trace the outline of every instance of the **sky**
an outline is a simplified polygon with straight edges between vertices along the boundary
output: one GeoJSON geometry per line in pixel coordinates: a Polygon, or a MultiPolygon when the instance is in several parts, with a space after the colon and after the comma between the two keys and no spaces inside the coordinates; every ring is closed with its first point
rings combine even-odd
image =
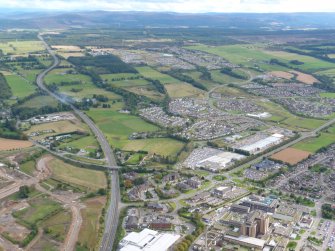
{"type": "Polygon", "coordinates": [[[257,12],[261,13],[274,12],[335,12],[335,0],[0,0],[0,8],[13,9],[37,9],[60,10],[97,10],[120,11],[165,11],[174,12],[195,13],[218,12],[257,12]]]}

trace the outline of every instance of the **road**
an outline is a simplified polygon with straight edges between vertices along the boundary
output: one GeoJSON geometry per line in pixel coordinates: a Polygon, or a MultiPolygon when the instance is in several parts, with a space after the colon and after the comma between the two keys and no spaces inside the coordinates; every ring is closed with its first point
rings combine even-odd
{"type": "MultiPolygon", "coordinates": [[[[102,132],[88,116],[84,113],[69,103],[63,98],[52,92],[48,90],[44,84],[44,77],[52,70],[58,66],[60,62],[58,58],[49,46],[44,40],[40,33],[38,37],[43,43],[46,49],[53,59],[53,64],[48,68],[42,72],[37,76],[36,82],[39,88],[43,90],[51,96],[63,103],[70,106],[74,113],[84,121],[90,128],[96,137],[104,153],[108,166],[112,168],[118,166],[113,152],[106,138],[102,132]]],[[[105,217],[105,227],[100,248],[101,251],[108,251],[112,250],[113,245],[117,229],[119,217],[120,187],[119,189],[119,175],[117,170],[110,170],[111,186],[110,198],[106,216],[105,217]]]]}

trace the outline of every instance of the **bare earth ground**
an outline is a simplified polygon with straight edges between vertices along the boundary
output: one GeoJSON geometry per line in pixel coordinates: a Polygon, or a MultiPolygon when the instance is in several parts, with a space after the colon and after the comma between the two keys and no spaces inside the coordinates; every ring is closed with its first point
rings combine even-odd
{"type": "Polygon", "coordinates": [[[11,150],[19,149],[31,147],[33,144],[31,142],[27,141],[15,140],[0,138],[0,151],[4,151],[11,150]]]}
{"type": "Polygon", "coordinates": [[[294,75],[288,72],[280,71],[274,71],[270,72],[271,75],[279,78],[290,79],[291,79],[295,76],[294,75]]]}
{"type": "Polygon", "coordinates": [[[312,154],[309,152],[293,148],[287,148],[271,156],[272,159],[282,161],[291,165],[294,165],[307,158],[312,154]]]}
{"type": "Polygon", "coordinates": [[[292,71],[290,72],[297,75],[297,80],[306,84],[312,85],[313,83],[317,83],[319,82],[316,78],[311,75],[296,71],[292,71]]]}

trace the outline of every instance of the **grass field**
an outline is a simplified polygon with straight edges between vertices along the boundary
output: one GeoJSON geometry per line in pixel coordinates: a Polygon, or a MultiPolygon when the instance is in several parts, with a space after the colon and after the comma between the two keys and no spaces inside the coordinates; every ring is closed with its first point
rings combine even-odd
{"type": "Polygon", "coordinates": [[[45,134],[38,137],[37,138],[49,136],[61,133],[64,133],[76,131],[84,131],[88,132],[89,131],[88,127],[84,124],[77,120],[73,121],[65,120],[64,121],[60,121],[35,125],[34,125],[25,133],[28,134],[28,135],[33,132],[41,131],[50,129],[54,130],[54,133],[45,134]]]}
{"type": "Polygon", "coordinates": [[[127,141],[128,143],[128,137],[131,133],[136,132],[147,132],[159,130],[157,126],[150,124],[138,117],[132,115],[119,113],[118,111],[102,109],[90,109],[87,113],[98,125],[103,132],[104,132],[108,139],[111,144],[115,147],[122,148],[127,141]]]}
{"type": "Polygon", "coordinates": [[[320,126],[326,122],[323,120],[314,119],[308,118],[303,118],[295,116],[293,116],[281,122],[287,125],[292,126],[298,128],[310,129],[314,129],[320,126]]]}
{"type": "Polygon", "coordinates": [[[102,209],[104,206],[106,202],[106,198],[104,197],[98,197],[90,199],[89,199],[85,201],[85,205],[86,207],[80,212],[82,212],[83,222],[80,231],[78,241],[81,246],[85,246],[90,250],[95,250],[95,248],[98,242],[99,238],[99,219],[101,215],[102,209]]]}
{"type": "Polygon", "coordinates": [[[162,100],[164,97],[164,95],[158,92],[154,87],[150,85],[145,85],[147,86],[136,86],[132,87],[124,88],[125,89],[136,94],[148,97],[149,98],[156,100],[162,100]]]}
{"type": "Polygon", "coordinates": [[[25,78],[32,83],[35,83],[36,77],[40,72],[40,70],[27,70],[19,69],[19,73],[25,78]]]}
{"type": "Polygon", "coordinates": [[[149,84],[149,82],[144,79],[140,79],[128,80],[127,79],[125,80],[115,81],[111,82],[111,85],[117,87],[126,88],[126,87],[143,86],[148,86],[149,84]]]}
{"type": "Polygon", "coordinates": [[[47,221],[42,222],[41,226],[43,229],[47,229],[47,235],[54,239],[58,240],[63,242],[64,241],[70,225],[71,223],[71,213],[68,211],[63,210],[55,215],[46,220],[47,221]]]}
{"type": "Polygon", "coordinates": [[[49,199],[48,197],[44,196],[45,197],[40,197],[29,200],[28,204],[29,203],[30,207],[15,212],[15,216],[31,224],[35,224],[42,220],[44,220],[46,216],[47,216],[60,209],[61,207],[62,206],[58,203],[49,199]]]}
{"type": "Polygon", "coordinates": [[[39,96],[32,98],[20,105],[20,107],[34,108],[38,109],[47,105],[53,107],[57,107],[58,103],[55,99],[50,96],[39,96]]]}
{"type": "Polygon", "coordinates": [[[335,67],[335,64],[330,62],[324,61],[313,57],[282,51],[266,51],[266,54],[268,54],[273,57],[283,60],[287,62],[293,60],[297,60],[305,63],[301,65],[288,64],[291,66],[299,68],[303,70],[311,71],[315,72],[316,71],[320,71],[320,69],[331,69],[335,67]]]}
{"type": "MultiPolygon", "coordinates": [[[[184,75],[187,75],[191,77],[196,81],[202,84],[209,90],[216,86],[218,84],[210,80],[204,80],[199,77],[201,77],[201,73],[198,71],[188,71],[190,72],[185,72],[184,75]]],[[[211,75],[213,80],[216,81],[213,76],[213,72],[212,70],[211,75]]],[[[218,80],[217,82],[219,82],[218,80]]]]}
{"type": "Polygon", "coordinates": [[[165,87],[169,96],[169,97],[173,98],[190,97],[190,96],[197,97],[201,96],[205,94],[205,92],[197,88],[196,88],[189,84],[185,83],[180,83],[176,84],[166,84],[165,87]]]}
{"type": "Polygon", "coordinates": [[[81,74],[65,74],[68,69],[56,69],[46,76],[45,81],[49,85],[53,83],[58,84],[62,82],[81,82],[81,84],[61,86],[59,85],[59,92],[63,93],[69,96],[76,98],[92,98],[94,94],[99,95],[103,95],[107,97],[111,100],[116,100],[122,98],[120,96],[114,93],[105,91],[105,90],[96,87],[92,82],[89,76],[81,74]],[[74,88],[77,91],[73,91],[74,88]]]}
{"type": "Polygon", "coordinates": [[[175,156],[181,149],[184,145],[185,144],[181,142],[173,139],[167,138],[157,138],[153,139],[147,139],[133,140],[126,144],[123,148],[123,150],[132,151],[137,151],[142,150],[150,152],[148,153],[153,153],[165,156],[175,156]]]}
{"type": "Polygon", "coordinates": [[[320,96],[323,97],[331,98],[335,98],[335,93],[325,92],[327,93],[320,93],[320,96]]]}
{"type": "Polygon", "coordinates": [[[114,78],[114,80],[118,79],[123,78],[127,79],[136,77],[140,76],[140,74],[132,73],[117,73],[113,74],[103,74],[99,76],[104,80],[106,80],[111,83],[116,81],[112,81],[114,78]]]}
{"type": "Polygon", "coordinates": [[[256,63],[260,65],[264,70],[282,70],[286,68],[280,67],[268,64],[266,68],[263,61],[268,61],[273,58],[278,59],[285,63],[289,64],[290,66],[299,68],[303,70],[314,71],[320,71],[320,69],[330,69],[335,67],[335,64],[315,58],[308,56],[301,55],[293,53],[289,53],[284,51],[270,51],[260,46],[251,44],[237,44],[239,45],[211,46],[201,45],[186,47],[187,48],[198,50],[218,55],[226,59],[235,64],[241,64],[251,66],[256,63]],[[299,65],[295,65],[290,63],[291,60],[299,60],[305,64],[299,65]]]}
{"type": "Polygon", "coordinates": [[[54,84],[59,84],[60,82],[64,82],[79,81],[83,83],[83,84],[87,83],[91,83],[90,77],[82,74],[69,74],[65,73],[70,69],[54,69],[56,70],[52,70],[45,78],[45,83],[47,84],[56,83],[54,84]]]}
{"type": "Polygon", "coordinates": [[[218,70],[214,70],[210,72],[213,80],[220,83],[225,84],[233,83],[237,83],[245,81],[246,80],[241,80],[230,76],[225,74],[223,74],[218,70]]]}
{"type": "Polygon", "coordinates": [[[333,77],[331,76],[335,76],[335,69],[333,68],[334,69],[323,70],[325,71],[321,71],[315,72],[318,74],[330,76],[333,77]]]}
{"type": "Polygon", "coordinates": [[[155,80],[159,80],[162,84],[173,83],[180,83],[182,82],[170,76],[159,72],[150,67],[146,67],[146,66],[144,67],[136,67],[136,69],[139,73],[145,77],[150,78],[155,80]]]}
{"type": "Polygon", "coordinates": [[[63,146],[68,146],[73,148],[82,149],[87,150],[85,151],[90,151],[94,149],[97,149],[99,145],[95,137],[93,136],[87,136],[85,137],[80,138],[77,140],[75,140],[68,143],[64,143],[60,145],[63,146]]]}
{"type": "Polygon", "coordinates": [[[43,43],[41,41],[35,40],[37,41],[12,41],[5,43],[0,43],[0,49],[6,54],[10,54],[14,55],[21,54],[33,53],[34,52],[43,51],[44,49],[43,43]]]}
{"type": "Polygon", "coordinates": [[[107,182],[105,174],[101,171],[99,171],[88,169],[76,167],[72,165],[66,163],[58,159],[54,158],[48,162],[48,166],[51,170],[53,174],[53,178],[63,181],[63,182],[84,187],[90,190],[96,190],[100,188],[104,188],[107,186],[107,182]]]}
{"type": "Polygon", "coordinates": [[[31,161],[26,162],[20,165],[20,170],[24,172],[25,173],[30,174],[28,175],[33,175],[33,174],[35,170],[35,165],[36,165],[35,161],[31,160],[31,161]]]}
{"type": "Polygon", "coordinates": [[[33,93],[34,93],[37,87],[23,79],[22,77],[15,75],[6,75],[5,77],[12,91],[13,95],[14,96],[20,98],[28,96],[33,93]]]}
{"type": "Polygon", "coordinates": [[[326,147],[330,145],[331,144],[335,143],[335,134],[333,133],[321,133],[320,136],[319,136],[315,138],[311,138],[301,142],[293,146],[293,147],[298,149],[315,153],[316,152],[323,147],[326,147]]]}

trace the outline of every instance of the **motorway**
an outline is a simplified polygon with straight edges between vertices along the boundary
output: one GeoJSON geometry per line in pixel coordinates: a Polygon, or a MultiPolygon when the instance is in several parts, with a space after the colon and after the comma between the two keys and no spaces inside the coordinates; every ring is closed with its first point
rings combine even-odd
{"type": "Polygon", "coordinates": [[[101,251],[108,251],[112,250],[113,245],[117,229],[119,217],[119,209],[120,195],[119,180],[118,171],[113,168],[117,166],[115,157],[113,152],[106,138],[102,132],[88,116],[61,97],[47,89],[43,81],[45,76],[52,70],[58,66],[60,62],[58,58],[49,46],[44,40],[42,36],[39,33],[38,37],[43,43],[48,52],[53,58],[53,64],[48,68],[39,74],[37,78],[36,82],[39,88],[43,90],[51,96],[63,103],[70,106],[74,113],[84,121],[90,128],[93,133],[96,137],[103,151],[108,164],[111,168],[110,173],[111,183],[111,187],[110,198],[106,216],[105,217],[105,227],[100,248],[101,251]]]}

